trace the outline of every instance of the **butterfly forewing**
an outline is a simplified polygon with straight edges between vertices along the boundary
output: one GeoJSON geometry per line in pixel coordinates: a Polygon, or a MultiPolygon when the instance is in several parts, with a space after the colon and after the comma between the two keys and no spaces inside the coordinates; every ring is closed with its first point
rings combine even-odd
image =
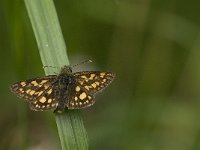
{"type": "Polygon", "coordinates": [[[93,94],[97,93],[97,92],[102,90],[106,87],[112,82],[114,78],[114,74],[110,72],[91,71],[86,71],[84,72],[78,72],[74,73],[74,75],[76,82],[78,82],[82,88],[83,88],[89,93],[93,94]]]}
{"type": "Polygon", "coordinates": [[[54,97],[54,95],[53,84],[56,78],[56,76],[52,75],[50,76],[48,76],[40,78],[35,78],[28,80],[18,82],[10,86],[12,92],[13,92],[18,95],[16,96],[26,99],[29,103],[30,101],[30,108],[33,110],[45,110],[55,108],[58,102],[57,103],[54,97]]]}

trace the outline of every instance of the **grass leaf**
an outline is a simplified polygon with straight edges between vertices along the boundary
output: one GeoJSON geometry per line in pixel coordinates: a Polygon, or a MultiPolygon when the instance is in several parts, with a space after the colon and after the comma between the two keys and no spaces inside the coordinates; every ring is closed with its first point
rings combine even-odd
{"type": "MultiPolygon", "coordinates": [[[[32,26],[37,42],[42,62],[44,66],[47,65],[61,67],[65,65],[69,65],[68,57],[66,51],[66,47],[60,27],[59,23],[54,4],[52,0],[25,0],[25,2],[29,17],[31,21],[32,26]]],[[[55,114],[58,131],[61,142],[62,149],[65,150],[70,149],[77,150],[75,149],[88,150],[88,140],[86,131],[84,127],[82,119],[79,111],[75,110],[72,111],[68,110],[61,114],[55,114]]],[[[45,69],[46,75],[52,74],[59,71],[49,67],[45,69]]]]}

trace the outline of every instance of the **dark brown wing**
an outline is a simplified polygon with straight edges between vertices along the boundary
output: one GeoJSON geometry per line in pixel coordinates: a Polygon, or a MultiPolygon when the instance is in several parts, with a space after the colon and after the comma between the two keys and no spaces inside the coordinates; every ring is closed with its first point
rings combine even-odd
{"type": "Polygon", "coordinates": [[[82,88],[92,94],[98,93],[97,92],[102,90],[110,84],[113,80],[115,76],[113,73],[109,72],[93,71],[87,71],[83,72],[78,72],[74,73],[75,79],[75,81],[79,83],[82,88]]]}
{"type": "Polygon", "coordinates": [[[10,88],[12,92],[16,94],[17,96],[26,100],[29,102],[30,102],[30,107],[32,110],[39,111],[51,109],[56,108],[58,102],[55,100],[54,93],[53,84],[55,81],[57,76],[55,75],[51,75],[47,76],[39,78],[35,78],[23,81],[18,82],[13,84],[10,88]]]}

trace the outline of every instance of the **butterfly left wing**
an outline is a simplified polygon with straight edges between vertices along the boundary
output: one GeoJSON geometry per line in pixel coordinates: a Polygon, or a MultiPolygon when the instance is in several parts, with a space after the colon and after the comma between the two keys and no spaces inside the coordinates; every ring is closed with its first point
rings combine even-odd
{"type": "Polygon", "coordinates": [[[40,78],[35,78],[23,81],[18,82],[13,84],[10,88],[12,92],[16,94],[17,96],[26,100],[30,103],[30,107],[31,109],[37,111],[41,111],[56,108],[58,102],[55,100],[54,95],[54,90],[52,85],[56,79],[56,76],[54,75],[51,75],[40,78]]]}
{"type": "Polygon", "coordinates": [[[59,101],[56,99],[55,94],[55,90],[53,85],[50,86],[39,96],[38,97],[35,101],[30,103],[30,108],[35,111],[43,111],[52,109],[56,109],[58,105],[59,101]]]}
{"type": "Polygon", "coordinates": [[[30,105],[29,105],[31,110],[38,111],[43,111],[52,109],[56,109],[58,105],[58,101],[54,98],[54,96],[53,92],[50,94],[49,95],[47,91],[43,96],[40,96],[38,100],[30,103],[30,105]]]}

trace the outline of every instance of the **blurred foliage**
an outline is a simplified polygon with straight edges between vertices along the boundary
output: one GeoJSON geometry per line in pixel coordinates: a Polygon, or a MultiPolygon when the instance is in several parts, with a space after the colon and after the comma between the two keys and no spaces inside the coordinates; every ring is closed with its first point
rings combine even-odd
{"type": "MultiPolygon", "coordinates": [[[[72,64],[76,64],[86,59],[91,59],[95,62],[86,66],[80,66],[80,70],[107,70],[115,72],[117,76],[115,81],[112,85],[96,98],[97,101],[95,105],[87,110],[83,110],[85,123],[89,134],[91,149],[99,150],[102,149],[110,149],[165,150],[196,150],[200,149],[200,121],[199,117],[200,109],[200,50],[200,36],[199,32],[200,24],[199,15],[200,11],[199,7],[200,2],[196,0],[187,1],[183,0],[170,1],[152,0],[133,1],[129,0],[85,0],[83,1],[55,1],[56,6],[62,29],[68,48],[68,53],[72,64]]],[[[24,101],[18,99],[9,91],[8,86],[15,81],[44,75],[41,62],[34,37],[24,4],[22,0],[9,1],[5,0],[0,0],[0,48],[1,78],[0,90],[1,94],[0,125],[0,149],[20,149],[23,143],[25,149],[55,149],[59,147],[59,140],[55,125],[55,121],[51,112],[38,113],[30,111],[24,101]]]]}

